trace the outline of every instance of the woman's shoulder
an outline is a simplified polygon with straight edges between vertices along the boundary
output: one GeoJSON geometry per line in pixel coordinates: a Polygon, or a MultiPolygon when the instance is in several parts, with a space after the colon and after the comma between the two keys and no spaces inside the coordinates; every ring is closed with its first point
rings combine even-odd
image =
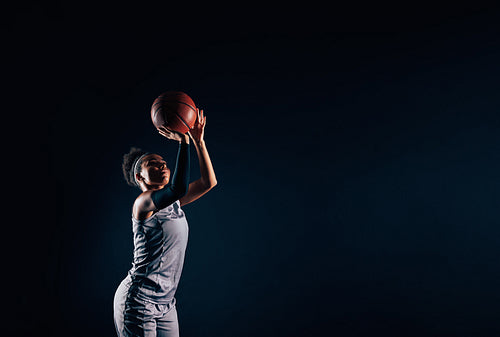
{"type": "Polygon", "coordinates": [[[150,217],[154,212],[153,208],[155,208],[153,202],[151,198],[151,190],[145,191],[140,194],[135,200],[133,204],[132,210],[133,218],[140,220],[144,220],[150,217]]]}

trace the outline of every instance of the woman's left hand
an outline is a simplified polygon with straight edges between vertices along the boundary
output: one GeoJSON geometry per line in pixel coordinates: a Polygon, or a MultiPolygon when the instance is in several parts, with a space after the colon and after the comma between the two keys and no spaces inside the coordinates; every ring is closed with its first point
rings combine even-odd
{"type": "Polygon", "coordinates": [[[197,109],[198,111],[198,116],[195,123],[193,127],[188,133],[196,144],[198,144],[202,141],[204,140],[204,130],[206,123],[206,118],[204,115],[203,110],[197,109]]]}
{"type": "Polygon", "coordinates": [[[185,143],[189,144],[189,136],[173,130],[171,130],[165,126],[160,126],[162,127],[157,128],[158,132],[163,136],[168,139],[174,140],[185,143]]]}

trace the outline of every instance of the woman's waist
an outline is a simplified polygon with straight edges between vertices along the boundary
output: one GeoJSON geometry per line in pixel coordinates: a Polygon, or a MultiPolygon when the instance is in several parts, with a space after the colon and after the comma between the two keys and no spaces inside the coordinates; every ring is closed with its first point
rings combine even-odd
{"type": "Polygon", "coordinates": [[[131,268],[128,273],[135,280],[141,280],[145,282],[150,281],[155,284],[160,282],[160,280],[167,279],[177,279],[182,271],[184,262],[184,254],[180,255],[182,256],[177,256],[168,258],[163,260],[163,259],[156,260],[151,263],[145,263],[139,264],[133,263],[131,268]]]}
{"type": "Polygon", "coordinates": [[[157,304],[166,304],[171,302],[174,297],[177,287],[177,283],[171,282],[166,282],[158,280],[154,280],[153,278],[144,277],[129,273],[124,281],[128,290],[129,295],[140,299],[146,301],[157,304]]]}

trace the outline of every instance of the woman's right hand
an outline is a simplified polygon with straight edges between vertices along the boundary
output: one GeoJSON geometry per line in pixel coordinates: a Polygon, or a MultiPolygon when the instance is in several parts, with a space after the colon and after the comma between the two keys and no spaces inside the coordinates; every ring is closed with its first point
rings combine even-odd
{"type": "Polygon", "coordinates": [[[180,142],[189,144],[189,135],[187,134],[183,134],[179,132],[172,130],[171,130],[164,126],[160,126],[162,127],[157,128],[158,132],[163,136],[168,139],[175,140],[180,142]]]}

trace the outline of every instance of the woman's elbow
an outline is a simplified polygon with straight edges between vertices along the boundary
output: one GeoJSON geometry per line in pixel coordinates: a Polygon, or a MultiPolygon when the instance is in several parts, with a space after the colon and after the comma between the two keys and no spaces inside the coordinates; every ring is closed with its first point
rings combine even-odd
{"type": "Polygon", "coordinates": [[[206,188],[209,190],[213,188],[217,185],[217,181],[218,180],[214,179],[212,180],[207,184],[206,188]]]}
{"type": "Polygon", "coordinates": [[[207,191],[211,189],[217,185],[217,181],[215,178],[211,179],[202,179],[204,178],[200,179],[201,185],[204,190],[207,191]]]}

